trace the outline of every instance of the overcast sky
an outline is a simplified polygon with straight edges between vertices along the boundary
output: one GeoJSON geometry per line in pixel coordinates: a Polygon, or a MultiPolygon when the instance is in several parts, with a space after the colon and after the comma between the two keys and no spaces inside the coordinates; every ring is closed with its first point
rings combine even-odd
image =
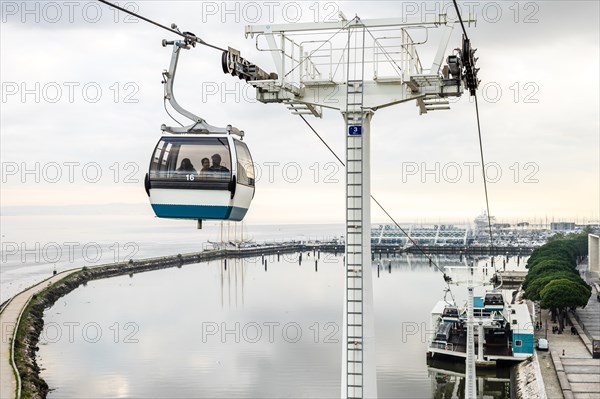
{"type": "MultiPolygon", "coordinates": [[[[174,35],[95,2],[3,2],[0,47],[2,93],[1,108],[2,212],[15,206],[53,206],[125,203],[149,207],[142,183],[152,151],[160,135],[160,125],[173,123],[163,109],[161,72],[170,62],[170,49],[161,47],[161,39],[174,39],[174,35]]],[[[481,85],[479,100],[485,157],[492,164],[489,188],[491,213],[501,219],[529,219],[538,218],[598,220],[600,212],[599,41],[599,5],[598,1],[500,2],[460,2],[465,15],[473,11],[478,23],[467,27],[473,46],[478,49],[481,85]]],[[[260,173],[255,198],[246,220],[253,222],[344,222],[344,170],[298,116],[291,115],[284,105],[257,103],[253,88],[221,71],[219,51],[200,46],[182,55],[175,87],[180,103],[217,126],[233,125],[243,129],[260,173]]],[[[474,103],[466,95],[451,104],[452,110],[419,115],[414,101],[377,111],[372,124],[372,189],[375,196],[400,221],[471,220],[485,208],[474,103]]],[[[338,18],[338,10],[350,18],[356,14],[362,18],[419,17],[441,8],[455,15],[448,2],[262,2],[139,1],[119,3],[166,25],[173,23],[220,47],[233,47],[267,71],[275,70],[270,54],[256,50],[254,39],[244,37],[244,27],[249,24],[312,22],[338,18]]],[[[326,110],[322,119],[308,119],[341,157],[345,134],[343,120],[338,111],[326,110]]],[[[430,66],[442,29],[413,31],[414,39],[426,41],[419,49],[423,64],[430,66]]],[[[460,46],[460,31],[456,28],[445,54],[460,46]]],[[[373,221],[385,221],[383,214],[373,207],[373,221]]]]}

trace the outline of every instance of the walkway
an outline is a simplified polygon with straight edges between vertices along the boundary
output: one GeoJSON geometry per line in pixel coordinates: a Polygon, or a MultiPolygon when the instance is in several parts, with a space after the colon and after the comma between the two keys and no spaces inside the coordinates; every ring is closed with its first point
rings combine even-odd
{"type": "Polygon", "coordinates": [[[0,381],[2,382],[0,386],[0,399],[15,398],[17,384],[13,369],[10,355],[12,342],[13,333],[19,316],[21,311],[25,305],[33,295],[39,292],[49,285],[80,269],[74,269],[62,272],[50,278],[43,281],[15,296],[2,311],[0,315],[1,338],[0,341],[0,381]]]}
{"type": "MultiPolygon", "coordinates": [[[[597,296],[598,292],[592,287],[592,294],[585,308],[581,309],[577,309],[577,319],[589,338],[599,340],[600,338],[600,301],[598,301],[597,296]]],[[[591,273],[587,271],[587,263],[582,263],[578,267],[584,278],[589,284],[595,283],[600,285],[600,279],[597,273],[591,273]]]]}
{"type": "MultiPolygon", "coordinates": [[[[541,351],[537,351],[537,356],[541,372],[547,398],[552,399],[558,399],[563,398],[562,390],[550,352],[541,351]]],[[[541,319],[543,323],[544,329],[535,332],[535,338],[537,339],[546,337],[545,329],[546,327],[546,321],[551,320],[547,310],[541,310],[541,319]]],[[[549,333],[551,336],[551,322],[548,326],[549,333]]],[[[551,343],[550,349],[554,349],[551,343]]]]}
{"type": "MultiPolygon", "coordinates": [[[[578,331],[579,335],[572,335],[568,326],[562,334],[552,334],[552,327],[558,325],[552,323],[548,311],[542,310],[541,317],[544,326],[543,331],[536,331],[536,338],[544,337],[547,333],[550,349],[549,353],[538,352],[540,364],[548,398],[585,399],[595,399],[600,398],[600,359],[593,359],[591,353],[591,339],[600,339],[600,303],[596,298],[596,293],[594,290],[586,308],[577,310],[577,319],[581,321],[581,326],[573,315],[569,315],[572,323],[578,331]]],[[[591,276],[584,272],[585,277],[590,281],[598,281],[598,275],[591,276]]],[[[577,267],[582,271],[587,270],[587,264],[582,264],[577,267]]]]}
{"type": "Polygon", "coordinates": [[[578,335],[571,335],[566,328],[564,334],[549,334],[548,337],[552,360],[565,398],[586,399],[596,399],[600,397],[600,359],[593,359],[587,348],[578,335]]]}

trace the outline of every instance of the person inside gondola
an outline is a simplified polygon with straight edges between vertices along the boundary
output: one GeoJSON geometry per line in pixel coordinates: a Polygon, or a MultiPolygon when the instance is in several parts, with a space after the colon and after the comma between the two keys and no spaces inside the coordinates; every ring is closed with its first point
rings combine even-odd
{"type": "Polygon", "coordinates": [[[189,158],[183,158],[181,162],[180,166],[177,170],[178,172],[182,172],[186,173],[193,172],[195,173],[196,171],[193,166],[189,158]]]}
{"type": "Polygon", "coordinates": [[[201,172],[208,172],[210,169],[210,160],[206,157],[201,160],[202,167],[201,172]]]}
{"type": "Polygon", "coordinates": [[[213,165],[208,170],[215,172],[224,172],[228,173],[229,169],[221,165],[221,157],[219,154],[215,154],[211,157],[213,165]]]}

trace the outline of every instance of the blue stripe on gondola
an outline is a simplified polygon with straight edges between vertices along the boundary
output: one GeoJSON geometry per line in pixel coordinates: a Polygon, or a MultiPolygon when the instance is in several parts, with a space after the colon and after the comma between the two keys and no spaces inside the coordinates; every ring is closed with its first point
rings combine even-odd
{"type": "Polygon", "coordinates": [[[152,207],[157,217],[166,218],[189,219],[215,219],[219,220],[223,219],[237,221],[242,220],[248,210],[244,208],[225,206],[188,205],[160,204],[152,204],[152,207]]]}
{"type": "Polygon", "coordinates": [[[241,221],[244,217],[248,210],[247,208],[233,207],[229,218],[230,220],[241,221]]]}

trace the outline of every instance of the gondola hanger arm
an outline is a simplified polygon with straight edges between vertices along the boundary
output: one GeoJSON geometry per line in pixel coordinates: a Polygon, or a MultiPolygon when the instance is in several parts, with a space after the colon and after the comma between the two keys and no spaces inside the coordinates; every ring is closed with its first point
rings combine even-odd
{"type": "Polygon", "coordinates": [[[243,137],[244,132],[230,125],[224,128],[210,125],[206,120],[182,107],[176,100],[173,89],[180,53],[182,49],[187,50],[194,46],[198,40],[194,34],[189,32],[184,32],[184,39],[171,41],[163,40],[162,43],[163,47],[173,46],[170,65],[168,70],[163,71],[164,97],[177,112],[192,121],[192,125],[181,127],[169,127],[163,124],[161,129],[166,132],[177,134],[187,134],[191,133],[196,134],[223,133],[234,134],[243,137]]]}

